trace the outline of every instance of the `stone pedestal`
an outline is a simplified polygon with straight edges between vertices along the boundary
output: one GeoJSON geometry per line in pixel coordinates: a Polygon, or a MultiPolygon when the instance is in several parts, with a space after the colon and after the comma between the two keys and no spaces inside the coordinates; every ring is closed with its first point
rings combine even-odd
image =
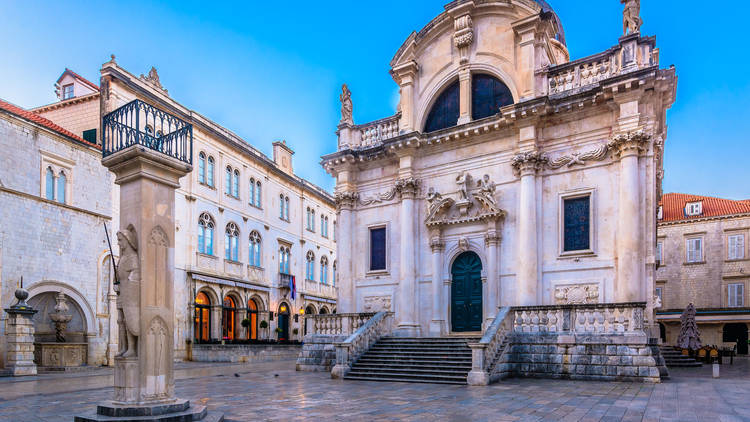
{"type": "Polygon", "coordinates": [[[7,340],[7,353],[6,368],[14,376],[25,376],[37,374],[37,367],[34,361],[34,328],[32,320],[33,315],[37,312],[29,307],[18,307],[17,305],[5,310],[8,315],[6,336],[7,340]]]}

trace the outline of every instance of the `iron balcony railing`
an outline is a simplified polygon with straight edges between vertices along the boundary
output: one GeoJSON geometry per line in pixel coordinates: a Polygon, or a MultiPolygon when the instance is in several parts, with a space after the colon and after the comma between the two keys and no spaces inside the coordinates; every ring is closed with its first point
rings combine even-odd
{"type": "Polygon", "coordinates": [[[134,145],[140,145],[192,165],[193,141],[193,129],[192,125],[143,101],[136,99],[109,113],[102,118],[103,148],[103,158],[134,145]]]}

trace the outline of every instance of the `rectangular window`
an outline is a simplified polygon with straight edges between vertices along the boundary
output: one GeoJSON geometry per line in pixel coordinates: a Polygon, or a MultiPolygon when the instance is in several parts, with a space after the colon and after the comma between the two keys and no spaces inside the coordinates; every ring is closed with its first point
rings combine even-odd
{"type": "Polygon", "coordinates": [[[381,227],[379,228],[374,228],[370,229],[370,271],[386,270],[386,227],[381,227]]]}
{"type": "Polygon", "coordinates": [[[96,129],[89,129],[91,130],[84,130],[82,134],[82,138],[86,141],[95,144],[97,143],[96,134],[96,129]]]}
{"type": "Polygon", "coordinates": [[[694,202],[690,203],[687,203],[685,209],[685,214],[688,216],[697,216],[702,214],[702,202],[694,202]]]}
{"type": "MultiPolygon", "coordinates": [[[[663,303],[663,291],[662,287],[656,287],[655,290],[656,295],[658,298],[658,302],[659,304],[663,303]]],[[[657,306],[660,307],[662,306],[657,306]]]]}
{"type": "Polygon", "coordinates": [[[658,242],[656,248],[656,262],[659,266],[663,265],[663,242],[658,242]]]}
{"type": "Polygon", "coordinates": [[[73,84],[70,84],[63,86],[63,100],[65,100],[70,99],[74,97],[74,86],[73,84]]]}
{"type": "Polygon", "coordinates": [[[576,198],[564,199],[563,207],[564,217],[563,252],[576,251],[583,251],[591,249],[590,240],[590,196],[576,198]]]}
{"type": "Polygon", "coordinates": [[[741,234],[737,235],[732,235],[728,236],[728,259],[733,260],[744,259],[745,255],[745,236],[741,234]]]}
{"type": "Polygon", "coordinates": [[[728,307],[744,307],[744,283],[733,283],[728,285],[728,307]]]}
{"type": "Polygon", "coordinates": [[[688,263],[696,263],[702,261],[702,238],[692,238],[686,240],[686,252],[687,250],[686,258],[688,263]]]}

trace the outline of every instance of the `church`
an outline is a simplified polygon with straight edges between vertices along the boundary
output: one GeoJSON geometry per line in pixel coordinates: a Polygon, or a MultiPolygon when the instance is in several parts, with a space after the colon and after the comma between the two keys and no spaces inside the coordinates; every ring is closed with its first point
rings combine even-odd
{"type": "Polygon", "coordinates": [[[623,35],[609,49],[587,57],[570,59],[562,23],[548,3],[542,0],[469,0],[449,2],[442,13],[406,39],[390,61],[390,74],[399,87],[400,98],[395,115],[368,123],[355,125],[351,113],[356,96],[344,85],[337,151],[323,157],[321,165],[336,179],[335,199],[338,211],[339,313],[394,311],[394,335],[408,337],[476,335],[489,327],[501,306],[516,306],[645,302],[644,322],[653,327],[656,228],[663,170],[663,147],[667,137],[667,111],[675,101],[677,78],[675,68],[661,68],[655,37],[641,35],[637,1],[624,1],[623,35]]]}

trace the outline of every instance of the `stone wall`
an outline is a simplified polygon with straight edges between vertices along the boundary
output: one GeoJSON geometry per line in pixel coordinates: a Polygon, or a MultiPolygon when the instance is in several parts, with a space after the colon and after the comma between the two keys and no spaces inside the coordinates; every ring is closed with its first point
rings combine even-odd
{"type": "Polygon", "coordinates": [[[300,353],[302,347],[299,345],[192,345],[192,360],[199,362],[266,362],[271,361],[294,360],[300,353]]]}
{"type": "Polygon", "coordinates": [[[305,337],[305,341],[296,363],[296,370],[312,372],[323,371],[330,372],[335,364],[336,356],[335,343],[345,341],[348,335],[327,335],[313,334],[305,337]]]}
{"type": "Polygon", "coordinates": [[[500,359],[493,373],[497,378],[512,377],[530,377],[583,380],[660,382],[660,371],[658,363],[661,359],[657,349],[650,344],[645,336],[617,335],[602,335],[538,333],[534,334],[516,333],[511,336],[507,351],[500,359]]]}

